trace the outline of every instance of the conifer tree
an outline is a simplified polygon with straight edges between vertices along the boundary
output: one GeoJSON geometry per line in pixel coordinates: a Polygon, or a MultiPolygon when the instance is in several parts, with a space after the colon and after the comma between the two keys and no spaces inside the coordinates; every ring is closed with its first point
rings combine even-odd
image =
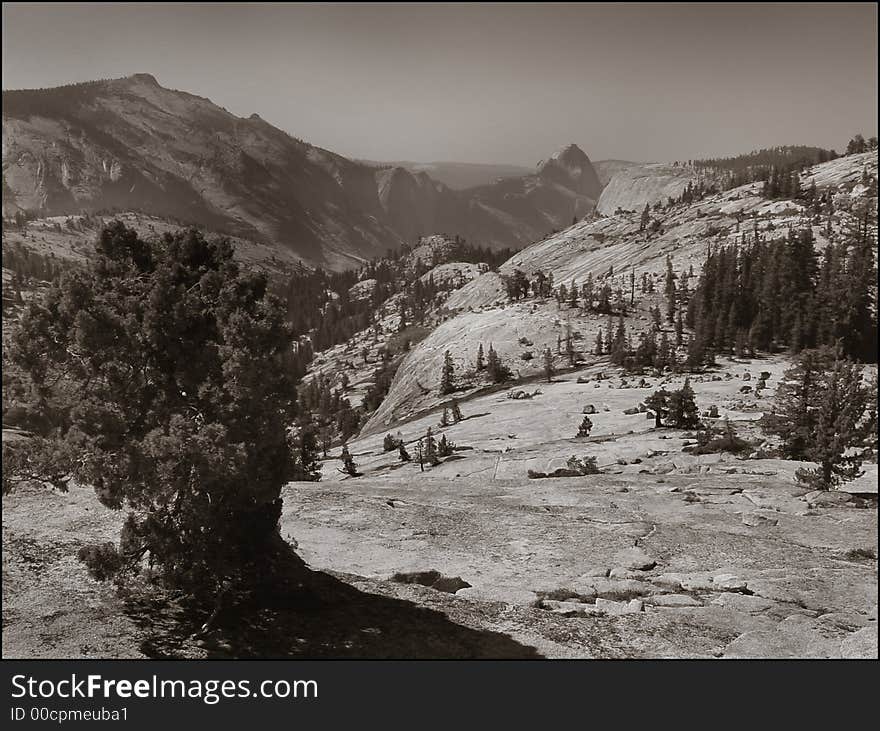
{"type": "Polygon", "coordinates": [[[654,413],[655,423],[655,428],[661,428],[663,425],[663,420],[667,418],[669,410],[670,393],[662,388],[655,392],[645,400],[645,405],[654,413]]]}
{"type": "Polygon", "coordinates": [[[411,457],[406,449],[403,441],[401,440],[398,444],[398,452],[400,460],[404,462],[407,462],[411,461],[411,457]]]}
{"type": "MultiPolygon", "coordinates": [[[[159,581],[192,597],[211,598],[222,585],[248,586],[257,568],[275,550],[283,484],[310,476],[318,459],[313,428],[299,408],[291,359],[294,339],[282,302],[269,294],[266,276],[240,271],[228,239],[207,239],[195,229],[166,234],[156,242],[143,241],[137,233],[117,221],[101,230],[92,262],[69,273],[47,289],[43,300],[26,306],[9,347],[11,361],[32,383],[36,410],[54,414],[45,433],[26,444],[28,468],[62,490],[70,480],[93,487],[101,504],[129,511],[117,556],[120,581],[148,555],[159,581]]],[[[4,489],[18,480],[4,448],[4,489]]]]}
{"type": "Polygon", "coordinates": [[[551,382],[555,371],[553,363],[553,356],[549,347],[546,347],[543,353],[543,362],[545,379],[549,383],[551,382]]]}
{"type": "Polygon", "coordinates": [[[484,355],[483,346],[481,342],[478,347],[475,366],[477,372],[481,371],[485,369],[484,355]]]}
{"type": "Polygon", "coordinates": [[[344,443],[340,457],[343,464],[343,472],[353,477],[361,476],[357,469],[357,466],[347,446],[344,443]]]}
{"type": "Polygon", "coordinates": [[[455,391],[454,376],[454,366],[449,349],[444,353],[444,361],[442,369],[440,385],[440,393],[446,395],[455,391]]]}
{"type": "Polygon", "coordinates": [[[577,437],[588,437],[593,426],[593,424],[589,417],[585,415],[578,429],[577,437]]]}
{"type": "Polygon", "coordinates": [[[461,410],[457,400],[453,398],[451,405],[451,413],[454,424],[460,422],[463,418],[461,410]]]}
{"type": "Polygon", "coordinates": [[[667,418],[670,425],[680,429],[694,429],[700,426],[699,411],[695,401],[695,394],[687,377],[682,388],[670,393],[667,418]]]}
{"type": "Polygon", "coordinates": [[[424,460],[428,462],[431,466],[436,466],[439,462],[437,451],[437,444],[432,432],[431,427],[428,427],[424,440],[424,460]]]}

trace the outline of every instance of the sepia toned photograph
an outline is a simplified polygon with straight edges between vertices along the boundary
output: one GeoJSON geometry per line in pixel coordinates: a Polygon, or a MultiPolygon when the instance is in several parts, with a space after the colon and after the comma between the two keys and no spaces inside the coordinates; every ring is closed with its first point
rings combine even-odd
{"type": "Polygon", "coordinates": [[[465,660],[876,659],[878,655],[877,281],[878,83],[877,4],[857,3],[20,3],[2,8],[2,656],[4,660],[465,660]]]}

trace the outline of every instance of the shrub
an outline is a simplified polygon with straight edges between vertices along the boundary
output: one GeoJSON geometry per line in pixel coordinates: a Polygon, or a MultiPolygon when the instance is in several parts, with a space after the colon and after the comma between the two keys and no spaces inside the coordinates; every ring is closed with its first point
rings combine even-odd
{"type": "Polygon", "coordinates": [[[593,456],[586,456],[580,459],[572,455],[566,462],[567,468],[578,473],[580,475],[584,475],[600,474],[601,472],[598,467],[596,458],[593,456]]]}
{"type": "Polygon", "coordinates": [[[85,564],[91,576],[101,582],[117,574],[122,565],[122,557],[114,544],[110,542],[99,544],[83,546],[78,553],[78,559],[85,564]]]}

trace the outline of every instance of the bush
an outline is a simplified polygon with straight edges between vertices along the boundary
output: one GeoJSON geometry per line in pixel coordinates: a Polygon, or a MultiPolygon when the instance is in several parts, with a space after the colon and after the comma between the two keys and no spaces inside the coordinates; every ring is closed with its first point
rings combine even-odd
{"type": "Polygon", "coordinates": [[[593,424],[588,416],[584,416],[584,417],[578,429],[577,437],[589,437],[593,424]]]}
{"type": "Polygon", "coordinates": [[[599,474],[602,472],[598,469],[596,457],[592,456],[586,456],[580,459],[574,456],[570,456],[566,464],[569,470],[575,471],[581,475],[586,475],[599,474]]]}
{"type": "Polygon", "coordinates": [[[85,564],[91,576],[97,580],[103,581],[117,574],[122,565],[122,557],[114,544],[110,542],[99,544],[83,546],[78,553],[78,559],[85,564]]]}
{"type": "Polygon", "coordinates": [[[738,454],[750,447],[750,443],[737,435],[728,420],[722,429],[715,429],[709,426],[697,432],[697,446],[687,450],[697,455],[728,452],[726,453],[738,454]]]}
{"type": "MultiPolygon", "coordinates": [[[[27,307],[12,338],[10,361],[33,383],[34,391],[67,419],[54,429],[39,452],[30,454],[27,468],[93,486],[103,505],[130,508],[136,536],[135,556],[147,554],[165,583],[191,596],[214,595],[221,581],[250,582],[277,537],[282,485],[312,470],[294,449],[289,428],[299,418],[292,351],[293,331],[286,321],[286,308],[270,292],[266,276],[240,270],[228,239],[207,240],[195,229],[166,234],[160,241],[147,242],[118,221],[102,229],[89,265],[70,272],[47,291],[42,302],[27,307]]],[[[81,553],[96,575],[106,576],[121,564],[105,546],[81,553]]]]}

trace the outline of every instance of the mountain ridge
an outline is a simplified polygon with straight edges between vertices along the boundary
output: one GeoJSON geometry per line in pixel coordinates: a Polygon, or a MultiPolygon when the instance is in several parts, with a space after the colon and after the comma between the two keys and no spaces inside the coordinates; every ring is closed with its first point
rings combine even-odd
{"type": "Polygon", "coordinates": [[[3,91],[3,151],[4,217],[22,210],[44,216],[130,210],[187,221],[292,251],[309,264],[338,270],[354,266],[423,235],[446,231],[494,248],[526,245],[594,211],[600,188],[596,173],[584,152],[567,147],[568,156],[523,177],[511,178],[457,192],[422,171],[414,173],[401,167],[380,170],[310,144],[274,126],[256,114],[239,118],[206,98],[161,86],[152,74],[140,73],[126,77],[37,90],[3,91]]]}

